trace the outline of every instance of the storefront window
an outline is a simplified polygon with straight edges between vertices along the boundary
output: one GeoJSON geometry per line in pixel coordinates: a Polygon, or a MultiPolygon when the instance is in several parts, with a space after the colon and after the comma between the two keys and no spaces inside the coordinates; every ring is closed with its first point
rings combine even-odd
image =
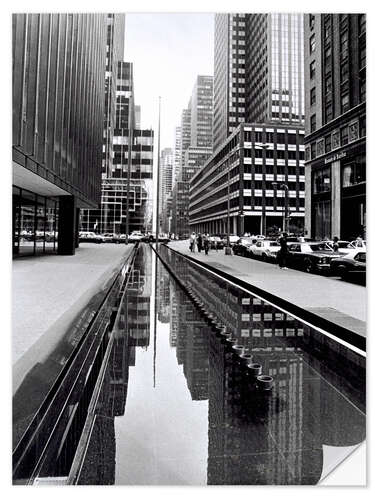
{"type": "Polygon", "coordinates": [[[331,201],[326,200],[313,203],[313,210],[314,234],[315,238],[318,239],[331,238],[331,201]]]}
{"type": "Polygon", "coordinates": [[[342,187],[349,187],[366,181],[366,169],[365,158],[363,157],[357,161],[344,166],[342,176],[342,187]]]}
{"type": "Polygon", "coordinates": [[[313,193],[316,194],[329,191],[331,190],[331,171],[330,167],[325,167],[325,168],[313,172],[313,193]]]}
{"type": "Polygon", "coordinates": [[[58,205],[56,201],[42,196],[38,196],[34,193],[14,186],[13,189],[13,254],[19,256],[57,250],[57,235],[56,231],[57,225],[57,209],[58,205]]]}

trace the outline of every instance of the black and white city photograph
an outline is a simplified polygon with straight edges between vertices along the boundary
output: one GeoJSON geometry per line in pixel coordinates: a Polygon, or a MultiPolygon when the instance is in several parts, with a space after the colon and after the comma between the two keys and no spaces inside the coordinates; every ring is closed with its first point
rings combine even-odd
{"type": "MultiPolygon", "coordinates": [[[[9,330],[9,394],[2,403],[10,408],[7,482],[13,493],[21,486],[61,487],[66,486],[319,486],[315,494],[332,490],[327,486],[364,487],[369,483],[366,444],[367,415],[366,336],[367,332],[366,87],[366,38],[371,26],[365,3],[334,3],[264,4],[231,1],[173,5],[128,3],[81,5],[65,4],[9,6],[9,83],[8,150],[11,166],[4,188],[9,193],[9,330]]],[[[244,494],[264,494],[262,488],[244,494]]]]}

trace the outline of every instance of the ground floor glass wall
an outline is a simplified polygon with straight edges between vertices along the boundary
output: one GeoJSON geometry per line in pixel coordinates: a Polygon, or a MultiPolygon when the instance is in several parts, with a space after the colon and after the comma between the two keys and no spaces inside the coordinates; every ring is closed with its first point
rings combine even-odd
{"type": "Polygon", "coordinates": [[[48,198],[18,187],[13,185],[13,208],[12,212],[13,222],[13,256],[31,255],[57,252],[58,201],[52,198],[48,198]]]}

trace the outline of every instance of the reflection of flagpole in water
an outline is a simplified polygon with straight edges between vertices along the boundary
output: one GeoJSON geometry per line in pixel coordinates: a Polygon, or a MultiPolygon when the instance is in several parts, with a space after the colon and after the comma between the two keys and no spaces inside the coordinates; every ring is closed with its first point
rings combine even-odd
{"type": "MultiPolygon", "coordinates": [[[[159,195],[160,173],[160,110],[161,98],[159,95],[159,102],[158,125],[158,141],[157,172],[156,195],[156,241],[155,245],[156,251],[158,247],[159,235],[159,195]]],[[[154,318],[154,357],[153,361],[154,381],[154,388],[156,381],[156,339],[157,317],[157,269],[158,259],[155,255],[155,304],[154,311],[155,309],[154,318]]]]}
{"type": "Polygon", "coordinates": [[[157,276],[158,262],[158,258],[155,254],[155,271],[154,300],[154,345],[153,366],[153,385],[155,388],[156,382],[156,342],[157,320],[157,276]]]}

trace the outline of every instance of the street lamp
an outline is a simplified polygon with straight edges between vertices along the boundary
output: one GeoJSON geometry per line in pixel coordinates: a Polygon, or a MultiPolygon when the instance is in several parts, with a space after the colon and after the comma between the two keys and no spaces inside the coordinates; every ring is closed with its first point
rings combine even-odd
{"type": "MultiPolygon", "coordinates": [[[[281,182],[280,187],[284,189],[285,193],[284,200],[284,209],[283,232],[285,232],[289,233],[289,189],[287,185],[288,184],[282,183],[281,182]]],[[[276,190],[279,183],[277,182],[272,182],[272,184],[276,190]]]]}
{"type": "MultiPolygon", "coordinates": [[[[262,206],[261,225],[260,229],[260,233],[265,235],[266,233],[266,212],[264,202],[263,200],[262,206]]],[[[264,151],[268,150],[269,149],[269,145],[267,143],[263,143],[255,147],[255,149],[260,149],[264,151]]],[[[264,166],[263,159],[265,158],[262,158],[262,174],[265,174],[264,166]]]]}

